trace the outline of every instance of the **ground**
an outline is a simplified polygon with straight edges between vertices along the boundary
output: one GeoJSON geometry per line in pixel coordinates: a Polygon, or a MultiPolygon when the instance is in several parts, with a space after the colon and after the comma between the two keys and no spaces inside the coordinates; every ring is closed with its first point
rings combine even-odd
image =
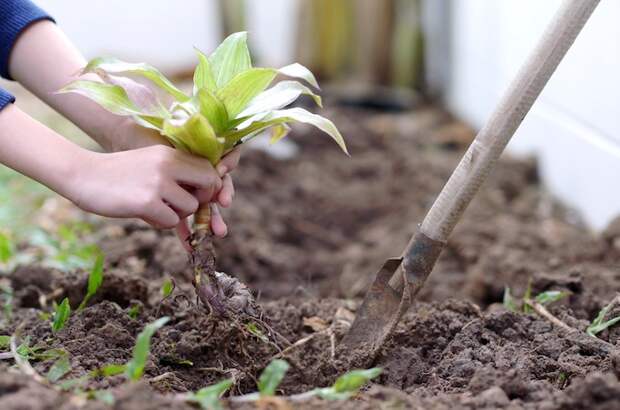
{"type": "MultiPolygon", "coordinates": [[[[309,128],[296,128],[292,139],[299,149],[293,158],[277,159],[260,150],[247,150],[235,178],[237,192],[234,207],[225,213],[232,229],[228,238],[217,241],[219,269],[239,277],[255,291],[269,324],[291,343],[313,335],[307,342],[279,353],[274,346],[214,318],[194,306],[186,254],[170,232],[157,233],[141,223],[110,221],[101,222],[93,237],[106,254],[104,284],[87,308],[72,315],[66,327],[54,335],[41,312],[50,309],[50,301],[68,297],[75,308],[86,292],[87,272],[81,269],[66,272],[29,264],[4,273],[15,295],[12,320],[0,322],[0,336],[19,332],[44,348],[62,348],[70,354],[72,379],[110,363],[129,361],[137,333],[149,322],[165,314],[172,320],[156,334],[143,382],[126,384],[121,376],[91,379],[89,389],[112,389],[116,409],[194,409],[177,397],[179,393],[194,391],[227,377],[235,377],[234,395],[256,391],[256,377],[271,359],[283,356],[292,366],[279,391],[286,396],[329,384],[343,371],[341,358],[332,357],[334,344],[342,337],[374,273],[386,258],[399,255],[474,135],[469,128],[435,107],[420,107],[412,112],[379,113],[359,108],[329,108],[322,114],[333,119],[347,138],[352,157],[343,156],[324,136],[309,128]],[[168,276],[176,280],[175,296],[184,293],[190,297],[162,299],[160,287],[168,276]],[[133,319],[128,313],[138,305],[140,311],[133,319]]],[[[620,222],[612,223],[603,234],[593,234],[539,185],[535,161],[503,158],[458,225],[425,288],[373,365],[385,369],[379,378],[348,402],[313,401],[293,404],[293,408],[536,409],[614,409],[620,407],[619,352],[620,329],[611,327],[594,338],[583,332],[599,310],[614,298],[620,279],[620,222]],[[520,298],[531,281],[532,295],[548,290],[568,291],[570,295],[547,308],[575,331],[562,330],[538,314],[508,311],[501,303],[506,285],[520,298]]],[[[105,409],[105,404],[46,387],[11,366],[12,360],[0,361],[0,409],[105,409]]],[[[53,361],[33,361],[35,370],[44,375],[53,361]]]]}

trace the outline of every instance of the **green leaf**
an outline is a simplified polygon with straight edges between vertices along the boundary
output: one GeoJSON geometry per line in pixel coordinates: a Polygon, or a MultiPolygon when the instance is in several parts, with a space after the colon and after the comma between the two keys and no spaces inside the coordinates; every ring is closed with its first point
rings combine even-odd
{"type": "Polygon", "coordinates": [[[226,379],[216,384],[201,389],[195,393],[191,394],[188,400],[198,403],[203,410],[219,410],[223,408],[220,403],[220,399],[225,392],[233,385],[233,379],[226,379]]]}
{"type": "Polygon", "coordinates": [[[283,379],[290,366],[285,360],[277,359],[269,363],[269,365],[264,369],[259,378],[258,384],[258,388],[261,396],[273,396],[277,388],[283,379]]]}
{"type": "Polygon", "coordinates": [[[8,349],[10,345],[10,336],[6,335],[0,335],[0,349],[8,349]]]}
{"type": "Polygon", "coordinates": [[[296,63],[283,67],[278,70],[278,73],[289,77],[301,79],[307,82],[315,88],[320,89],[319,85],[316,79],[310,70],[304,66],[298,63],[296,63]]]}
{"type": "Polygon", "coordinates": [[[614,325],[620,321],[620,316],[614,318],[607,321],[603,321],[613,306],[615,305],[614,301],[610,303],[602,309],[600,311],[597,316],[588,327],[585,331],[591,336],[596,337],[597,334],[610,327],[614,325]]]}
{"type": "Polygon", "coordinates": [[[53,316],[52,331],[56,332],[64,328],[65,324],[69,317],[71,312],[71,309],[68,298],[65,297],[61,303],[61,304],[57,306],[53,316]]]}
{"type": "Polygon", "coordinates": [[[543,292],[537,295],[535,299],[538,303],[545,305],[546,304],[555,302],[560,300],[568,295],[568,293],[567,292],[557,291],[552,291],[554,290],[550,291],[543,292]]]}
{"type": "Polygon", "coordinates": [[[223,153],[224,149],[223,143],[219,141],[212,127],[202,114],[198,113],[193,115],[183,122],[183,121],[168,120],[164,122],[164,135],[185,145],[191,153],[207,158],[214,166],[218,163],[223,153]]]}
{"type": "Polygon", "coordinates": [[[229,118],[227,110],[223,102],[207,89],[202,89],[197,92],[195,97],[197,101],[197,105],[201,114],[205,117],[213,128],[216,134],[218,134],[225,131],[228,125],[228,120],[229,118]]]}
{"type": "Polygon", "coordinates": [[[504,307],[508,310],[514,312],[518,310],[517,306],[511,294],[510,288],[506,286],[504,289],[503,302],[504,307]]]}
{"type": "Polygon", "coordinates": [[[101,285],[103,281],[103,269],[105,257],[101,252],[96,258],[93,267],[90,272],[88,280],[87,293],[77,310],[81,310],[85,307],[92,296],[94,296],[101,285]]]}
{"type": "Polygon", "coordinates": [[[161,289],[161,293],[164,298],[167,298],[172,292],[174,288],[173,282],[170,278],[166,278],[166,279],[163,284],[161,289]]]}
{"type": "Polygon", "coordinates": [[[131,306],[128,311],[128,314],[130,318],[135,319],[137,318],[140,312],[140,306],[139,304],[135,304],[131,306]]]}
{"type": "Polygon", "coordinates": [[[138,336],[133,351],[133,357],[127,364],[125,374],[128,379],[132,381],[137,381],[141,379],[150,351],[151,339],[155,332],[163,326],[169,321],[169,317],[163,317],[145,326],[138,336]]]}
{"type": "Polygon", "coordinates": [[[90,377],[110,377],[118,375],[124,373],[126,370],[127,366],[123,364],[109,364],[99,369],[94,370],[90,372],[90,377]]]}
{"type": "Polygon", "coordinates": [[[9,236],[1,232],[0,233],[0,263],[7,263],[13,257],[14,253],[14,248],[13,243],[9,236]]]}
{"type": "Polygon", "coordinates": [[[383,370],[380,368],[373,368],[365,370],[355,370],[347,373],[339,377],[332,387],[315,389],[314,392],[320,397],[329,400],[344,400],[349,398],[357,392],[366,383],[380,375],[383,370]]]}
{"type": "Polygon", "coordinates": [[[282,81],[256,96],[249,104],[237,117],[248,117],[257,114],[283,108],[295,101],[302,95],[310,95],[318,106],[322,106],[322,102],[321,97],[313,93],[309,88],[298,82],[294,81],[282,81]]]}
{"type": "Polygon", "coordinates": [[[334,124],[329,120],[325,118],[307,111],[301,108],[293,108],[289,109],[272,111],[268,114],[255,116],[256,120],[251,119],[240,125],[242,129],[223,135],[226,140],[227,146],[232,146],[238,141],[242,139],[247,140],[246,137],[255,135],[258,132],[277,124],[298,122],[310,124],[318,128],[332,137],[344,152],[348,155],[346,145],[342,136],[334,124]],[[244,127],[246,123],[250,124],[244,127]]]}
{"type": "Polygon", "coordinates": [[[219,89],[223,87],[234,77],[252,67],[250,55],[247,45],[247,32],[238,32],[227,37],[216,49],[210,56],[208,60],[211,66],[216,85],[219,89]]]}
{"type": "Polygon", "coordinates": [[[88,80],[78,80],[70,83],[57,92],[60,93],[74,93],[82,95],[92,100],[107,110],[117,115],[128,116],[139,115],[143,114],[129,98],[126,92],[122,87],[88,80]]]}
{"type": "Polygon", "coordinates": [[[260,331],[258,327],[254,322],[249,322],[251,323],[246,324],[246,329],[252,334],[262,341],[264,342],[268,342],[269,338],[261,331],[260,331]]]}
{"type": "Polygon", "coordinates": [[[220,98],[224,105],[230,118],[236,118],[238,114],[244,110],[251,100],[266,89],[273,80],[277,74],[275,70],[266,68],[252,68],[237,75],[228,82],[227,85],[220,89],[217,93],[218,98],[220,98]]]}
{"type": "Polygon", "coordinates": [[[82,74],[89,73],[99,73],[102,71],[108,74],[125,75],[131,74],[145,78],[149,80],[154,84],[172,96],[179,101],[188,101],[189,97],[168,80],[160,71],[148,64],[144,63],[129,63],[113,58],[99,57],[90,61],[86,67],[82,70],[82,74]]]}
{"type": "Polygon", "coordinates": [[[63,355],[52,365],[47,374],[46,377],[51,383],[55,383],[62,378],[71,371],[71,364],[68,355],[63,355]]]}
{"type": "Polygon", "coordinates": [[[200,90],[205,89],[211,93],[215,93],[217,89],[216,81],[215,80],[212,69],[207,56],[200,51],[201,50],[196,49],[197,54],[199,59],[199,62],[195,70],[193,78],[194,86],[193,93],[196,94],[200,90]]]}
{"type": "Polygon", "coordinates": [[[95,400],[105,404],[109,406],[113,406],[115,404],[115,400],[114,396],[112,392],[108,390],[94,390],[96,391],[91,391],[89,394],[89,398],[91,398],[95,400]]]}

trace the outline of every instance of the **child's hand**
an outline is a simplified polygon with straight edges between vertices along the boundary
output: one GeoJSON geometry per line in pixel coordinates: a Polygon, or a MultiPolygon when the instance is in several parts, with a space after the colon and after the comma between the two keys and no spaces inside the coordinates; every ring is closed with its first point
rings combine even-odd
{"type": "Polygon", "coordinates": [[[115,153],[103,154],[90,152],[79,159],[74,177],[66,181],[62,190],[66,192],[66,196],[80,207],[86,211],[109,217],[137,217],[158,228],[172,228],[179,224],[182,219],[194,213],[201,203],[211,202],[216,195],[222,195],[222,179],[207,160],[161,145],[155,145],[150,147],[115,153]]]}

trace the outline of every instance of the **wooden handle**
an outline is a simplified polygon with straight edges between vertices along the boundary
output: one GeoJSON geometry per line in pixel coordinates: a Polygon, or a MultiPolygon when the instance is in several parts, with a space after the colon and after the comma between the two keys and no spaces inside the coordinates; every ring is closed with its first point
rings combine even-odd
{"type": "MultiPolygon", "coordinates": [[[[445,242],[464,211],[484,181],[513,135],[538,97],[555,70],[600,1],[601,0],[566,0],[556,14],[539,43],[520,70],[497,107],[472,143],[429,211],[421,226],[420,231],[432,239],[445,242]]],[[[523,30],[528,27],[524,22],[523,30]]]]}

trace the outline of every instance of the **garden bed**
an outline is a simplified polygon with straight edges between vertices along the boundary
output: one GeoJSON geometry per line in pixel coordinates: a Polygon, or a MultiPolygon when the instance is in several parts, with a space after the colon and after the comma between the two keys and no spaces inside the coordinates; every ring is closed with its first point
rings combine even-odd
{"type": "MultiPolygon", "coordinates": [[[[325,115],[333,119],[347,139],[352,158],[346,157],[312,129],[298,128],[292,140],[303,147],[293,160],[277,160],[259,150],[247,150],[235,178],[237,194],[234,206],[226,215],[232,229],[228,238],[218,241],[219,268],[244,280],[257,294],[269,323],[289,341],[309,340],[280,354],[275,347],[209,316],[185,300],[169,298],[162,302],[161,287],[166,277],[176,278],[173,295],[193,293],[185,252],[170,233],[158,233],[141,224],[108,221],[94,233],[106,256],[105,281],[87,308],[72,315],[65,328],[53,334],[48,320],[41,319],[41,294],[59,302],[66,296],[77,307],[87,290],[87,271],[64,272],[28,265],[6,274],[14,293],[13,319],[0,327],[0,336],[17,330],[45,349],[63,349],[70,355],[71,371],[65,378],[76,378],[110,363],[121,364],[130,360],[136,336],[148,322],[166,314],[172,320],[154,336],[151,354],[142,383],[125,383],[122,376],[90,378],[88,389],[111,389],[118,409],[193,408],[177,396],[232,376],[237,382],[230,392],[235,395],[256,391],[257,376],[271,359],[281,356],[292,365],[278,392],[289,395],[328,385],[345,370],[337,357],[332,357],[333,344],[344,334],[376,269],[386,257],[398,256],[474,135],[467,127],[431,106],[411,113],[379,113],[350,108],[331,109],[325,115]]],[[[384,371],[372,386],[345,403],[316,400],[291,405],[295,408],[489,408],[533,409],[616,408],[620,402],[620,357],[616,350],[620,329],[613,327],[598,334],[603,343],[584,332],[599,311],[614,297],[620,281],[620,227],[614,223],[599,237],[580,227],[578,220],[540,188],[535,162],[503,159],[455,231],[418,301],[399,325],[393,339],[374,363],[384,371]],[[532,295],[552,289],[571,293],[548,307],[552,314],[577,331],[567,333],[536,313],[513,312],[501,304],[506,286],[518,297],[525,293],[531,278],[532,295]]],[[[15,369],[9,371],[10,359],[0,363],[0,409],[39,409],[108,408],[96,400],[86,401],[41,385],[15,369]]],[[[33,361],[34,369],[45,375],[53,361],[33,361]]],[[[254,408],[254,403],[232,406],[254,408]]]]}

